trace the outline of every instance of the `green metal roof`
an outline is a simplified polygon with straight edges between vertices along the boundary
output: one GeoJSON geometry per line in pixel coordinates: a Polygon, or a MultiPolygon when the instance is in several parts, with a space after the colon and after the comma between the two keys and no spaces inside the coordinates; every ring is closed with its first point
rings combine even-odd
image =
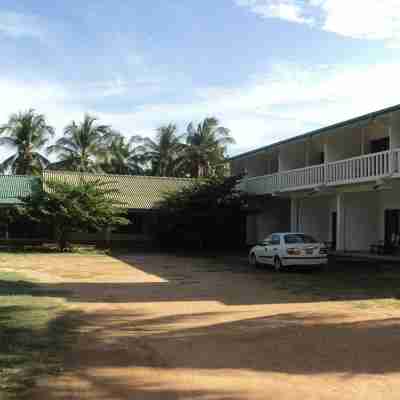
{"type": "Polygon", "coordinates": [[[164,193],[177,191],[194,183],[193,179],[163,177],[135,176],[127,175],[94,174],[61,171],[46,171],[43,173],[44,181],[53,180],[71,183],[78,183],[82,180],[89,182],[99,181],[107,184],[106,188],[117,189],[119,193],[113,197],[122,203],[125,208],[149,210],[157,207],[157,203],[161,201],[164,193]]]}
{"type": "Polygon", "coordinates": [[[21,203],[20,198],[22,197],[26,197],[30,195],[41,188],[41,181],[39,177],[31,176],[7,175],[0,175],[0,205],[15,205],[21,203]]]}
{"type": "Polygon", "coordinates": [[[303,134],[295,136],[294,137],[277,142],[243,153],[233,156],[229,158],[230,161],[245,157],[264,151],[269,150],[280,145],[300,140],[325,133],[331,130],[342,128],[357,123],[371,119],[373,119],[385,114],[392,112],[399,111],[400,109],[400,104],[391,107],[380,110],[370,113],[351,119],[331,125],[303,134]]]}

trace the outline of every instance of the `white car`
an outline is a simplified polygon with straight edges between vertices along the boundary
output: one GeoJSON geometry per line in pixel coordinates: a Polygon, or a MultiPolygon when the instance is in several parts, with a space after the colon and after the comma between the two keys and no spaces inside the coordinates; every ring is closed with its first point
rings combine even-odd
{"type": "Polygon", "coordinates": [[[275,270],[279,271],[286,267],[295,266],[312,266],[319,267],[327,264],[327,248],[325,244],[316,240],[312,237],[303,233],[274,233],[252,248],[249,253],[249,261],[251,265],[266,264],[274,266],[275,270]]]}

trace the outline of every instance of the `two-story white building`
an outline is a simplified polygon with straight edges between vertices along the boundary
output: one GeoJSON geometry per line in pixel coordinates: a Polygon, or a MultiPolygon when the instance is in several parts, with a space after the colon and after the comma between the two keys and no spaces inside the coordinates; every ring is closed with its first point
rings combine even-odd
{"type": "Polygon", "coordinates": [[[241,189],[252,195],[247,220],[247,243],[252,245],[274,231],[302,231],[329,242],[338,250],[359,251],[368,250],[371,244],[384,240],[398,243],[400,236],[400,105],[399,105],[324,128],[233,157],[230,161],[231,174],[246,172],[246,177],[241,184],[241,189]]]}

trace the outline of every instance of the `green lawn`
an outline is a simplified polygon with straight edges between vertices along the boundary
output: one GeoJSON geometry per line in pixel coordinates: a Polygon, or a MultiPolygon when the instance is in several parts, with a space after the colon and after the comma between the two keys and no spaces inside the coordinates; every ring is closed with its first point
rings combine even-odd
{"type": "Polygon", "coordinates": [[[0,271],[0,400],[19,399],[29,398],[28,392],[37,378],[45,374],[59,372],[63,354],[69,340],[68,336],[72,328],[70,319],[65,317],[61,300],[43,291],[39,285],[25,280],[22,276],[8,272],[4,272],[0,271]]]}

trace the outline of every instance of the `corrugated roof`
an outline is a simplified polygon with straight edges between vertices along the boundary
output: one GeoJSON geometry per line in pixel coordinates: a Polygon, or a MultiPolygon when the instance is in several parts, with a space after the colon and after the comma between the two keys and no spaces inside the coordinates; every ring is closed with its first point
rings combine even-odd
{"type": "Polygon", "coordinates": [[[78,183],[83,180],[87,182],[91,182],[98,181],[106,183],[106,188],[116,189],[120,192],[114,198],[122,203],[125,208],[150,210],[157,207],[157,203],[161,201],[164,193],[177,191],[194,183],[193,179],[163,177],[133,176],[129,175],[90,174],[86,173],[59,171],[45,171],[43,174],[44,180],[54,180],[63,182],[78,183]]]}
{"type": "Polygon", "coordinates": [[[13,175],[0,175],[0,204],[5,205],[13,205],[18,204],[22,201],[18,200],[22,197],[26,197],[30,195],[35,191],[40,190],[41,186],[41,182],[40,177],[31,176],[13,175]]]}
{"type": "Polygon", "coordinates": [[[254,150],[248,151],[229,158],[230,161],[255,154],[262,151],[269,150],[280,145],[300,140],[325,133],[331,130],[333,130],[346,127],[369,119],[373,119],[388,113],[398,111],[400,110],[400,104],[391,107],[380,110],[370,113],[348,120],[324,127],[304,134],[298,135],[288,139],[273,143],[269,145],[258,148],[254,150]]]}

